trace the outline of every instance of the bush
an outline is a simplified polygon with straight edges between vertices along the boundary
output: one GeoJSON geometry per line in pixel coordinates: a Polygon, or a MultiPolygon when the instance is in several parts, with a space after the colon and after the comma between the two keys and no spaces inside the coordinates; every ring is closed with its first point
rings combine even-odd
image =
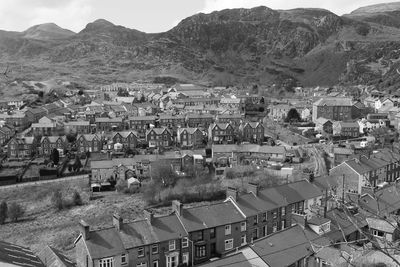
{"type": "Polygon", "coordinates": [[[13,222],[17,222],[19,218],[21,218],[24,214],[25,212],[22,206],[15,202],[13,202],[8,209],[8,216],[13,222]]]}
{"type": "Polygon", "coordinates": [[[73,201],[72,201],[74,205],[79,206],[83,204],[83,202],[81,196],[77,190],[75,190],[73,194],[73,201]]]}
{"type": "Polygon", "coordinates": [[[128,190],[128,185],[127,181],[120,179],[117,182],[117,183],[115,187],[118,192],[124,192],[127,188],[128,190]]]}
{"type": "Polygon", "coordinates": [[[7,218],[8,211],[8,207],[6,202],[4,201],[2,201],[0,205],[0,224],[4,224],[7,218]]]}
{"type": "Polygon", "coordinates": [[[53,194],[51,201],[54,207],[58,210],[62,210],[64,207],[63,199],[62,198],[62,194],[61,190],[57,189],[53,194]]]}

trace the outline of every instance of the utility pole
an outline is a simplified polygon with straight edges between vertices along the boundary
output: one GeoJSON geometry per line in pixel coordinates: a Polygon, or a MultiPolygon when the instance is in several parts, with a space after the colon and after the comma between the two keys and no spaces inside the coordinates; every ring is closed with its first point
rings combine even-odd
{"type": "Polygon", "coordinates": [[[345,174],[343,174],[342,183],[342,204],[344,204],[345,190],[344,192],[345,188],[345,174]]]}

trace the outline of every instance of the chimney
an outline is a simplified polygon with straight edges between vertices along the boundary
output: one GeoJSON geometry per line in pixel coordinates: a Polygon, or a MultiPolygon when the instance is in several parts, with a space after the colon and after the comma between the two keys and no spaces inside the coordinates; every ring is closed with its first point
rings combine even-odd
{"type": "Polygon", "coordinates": [[[118,212],[115,212],[113,216],[113,223],[114,227],[118,230],[116,231],[120,231],[122,227],[123,223],[123,219],[118,212]]]}
{"type": "Polygon", "coordinates": [[[154,215],[152,211],[147,209],[144,210],[144,215],[147,220],[149,221],[150,225],[152,224],[154,219],[154,215]]]}
{"type": "Polygon", "coordinates": [[[249,182],[247,185],[247,193],[253,192],[257,197],[258,195],[259,188],[258,184],[249,182]]]}
{"type": "Polygon", "coordinates": [[[89,224],[88,224],[83,220],[82,219],[79,223],[80,229],[80,231],[84,240],[88,240],[90,236],[89,235],[90,228],[89,224]]]}
{"type": "Polygon", "coordinates": [[[179,216],[182,216],[183,214],[183,207],[182,203],[178,200],[173,200],[172,203],[172,208],[174,212],[177,212],[175,213],[179,216]]]}
{"type": "Polygon", "coordinates": [[[235,201],[237,200],[238,196],[238,190],[236,188],[232,187],[227,187],[226,192],[226,196],[227,198],[230,197],[235,201]]]}

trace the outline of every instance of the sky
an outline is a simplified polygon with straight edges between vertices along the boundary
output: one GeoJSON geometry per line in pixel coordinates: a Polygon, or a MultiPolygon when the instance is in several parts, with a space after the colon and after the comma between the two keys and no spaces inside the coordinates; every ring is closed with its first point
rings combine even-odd
{"type": "Polygon", "coordinates": [[[167,31],[178,24],[182,19],[200,12],[207,13],[217,10],[242,7],[247,8],[263,5],[275,9],[289,9],[301,7],[310,7],[327,9],[339,15],[349,13],[359,7],[374,4],[390,2],[389,0],[270,0],[0,0],[0,30],[23,31],[34,25],[51,22],[55,23],[61,27],[77,32],[81,31],[88,23],[100,18],[108,20],[112,23],[150,33],[167,31]]]}

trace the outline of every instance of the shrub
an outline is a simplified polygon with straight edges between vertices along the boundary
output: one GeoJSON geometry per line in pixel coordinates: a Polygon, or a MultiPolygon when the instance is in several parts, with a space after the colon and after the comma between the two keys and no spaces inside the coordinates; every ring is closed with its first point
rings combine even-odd
{"type": "Polygon", "coordinates": [[[0,205],[0,224],[4,224],[7,218],[8,208],[7,203],[4,201],[2,201],[0,205]]]}
{"type": "Polygon", "coordinates": [[[225,173],[225,178],[228,179],[234,179],[235,177],[235,173],[233,169],[231,168],[226,168],[225,173]]]}
{"type": "Polygon", "coordinates": [[[74,205],[79,206],[83,204],[83,202],[81,196],[77,190],[75,190],[73,194],[73,201],[72,201],[74,205]]]}
{"type": "Polygon", "coordinates": [[[15,202],[13,202],[8,209],[8,216],[13,222],[17,222],[19,218],[21,218],[24,214],[25,212],[22,206],[15,202]]]}
{"type": "Polygon", "coordinates": [[[128,185],[127,181],[123,180],[124,179],[119,179],[117,182],[117,183],[115,187],[118,192],[124,192],[124,189],[125,191],[128,187],[128,185]]]}
{"type": "Polygon", "coordinates": [[[61,190],[57,189],[53,194],[51,201],[54,207],[59,210],[62,210],[64,206],[63,204],[62,194],[61,190]]]}

